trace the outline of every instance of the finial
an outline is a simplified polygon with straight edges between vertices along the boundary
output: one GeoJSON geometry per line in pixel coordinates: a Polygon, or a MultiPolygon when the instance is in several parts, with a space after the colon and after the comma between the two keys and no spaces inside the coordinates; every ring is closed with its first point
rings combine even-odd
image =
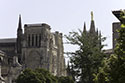
{"type": "Polygon", "coordinates": [[[91,11],[91,20],[93,20],[93,11],[91,11]]]}
{"type": "Polygon", "coordinates": [[[91,20],[90,29],[90,33],[95,33],[95,26],[93,18],[93,11],[91,11],[91,20]]]}
{"type": "Polygon", "coordinates": [[[21,14],[19,14],[19,20],[21,20],[21,14]]]}
{"type": "Polygon", "coordinates": [[[19,17],[21,17],[21,14],[19,14],[19,17]]]}

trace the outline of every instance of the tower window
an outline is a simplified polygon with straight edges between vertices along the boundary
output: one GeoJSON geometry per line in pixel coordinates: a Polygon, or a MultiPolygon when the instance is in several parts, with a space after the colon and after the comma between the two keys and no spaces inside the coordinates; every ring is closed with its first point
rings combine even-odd
{"type": "Polygon", "coordinates": [[[28,35],[28,45],[30,48],[30,35],[28,35]]]}
{"type": "Polygon", "coordinates": [[[32,34],[32,46],[34,46],[34,34],[32,34]]]}
{"type": "Polygon", "coordinates": [[[37,43],[38,38],[37,35],[35,35],[36,39],[35,41],[35,45],[38,46],[38,41],[37,43]]]}

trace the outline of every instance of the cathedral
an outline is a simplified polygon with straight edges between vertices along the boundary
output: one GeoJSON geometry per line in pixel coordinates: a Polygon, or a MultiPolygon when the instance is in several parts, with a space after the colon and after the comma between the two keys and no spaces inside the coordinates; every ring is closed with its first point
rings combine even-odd
{"type": "Polygon", "coordinates": [[[17,31],[17,38],[1,39],[0,40],[0,57],[2,57],[3,58],[0,63],[1,69],[1,75],[0,73],[1,79],[3,79],[5,83],[14,83],[14,82],[17,77],[21,72],[23,70],[27,68],[35,69],[36,68],[42,68],[46,69],[52,73],[53,75],[60,76],[66,76],[66,71],[64,54],[64,50],[62,37],[63,35],[57,31],[53,33],[51,31],[51,27],[47,24],[43,23],[37,24],[25,24],[23,29],[22,27],[21,18],[21,14],[19,17],[19,21],[17,31]]]}
{"type": "MultiPolygon", "coordinates": [[[[57,31],[53,33],[51,31],[51,27],[47,24],[43,23],[37,24],[25,24],[22,29],[21,16],[20,14],[19,19],[19,21],[17,31],[17,38],[1,39],[0,40],[0,83],[15,83],[15,80],[22,71],[27,68],[35,69],[36,68],[42,68],[46,69],[56,76],[63,76],[70,75],[68,70],[66,70],[64,54],[63,39],[62,41],[63,34],[57,31]]],[[[113,48],[105,51],[106,54],[112,54],[116,44],[116,40],[114,39],[118,38],[118,33],[115,31],[120,28],[120,22],[115,22],[112,24],[113,40],[113,48]]],[[[98,30],[95,30],[95,24],[93,18],[93,13],[91,13],[91,19],[90,30],[88,31],[87,32],[88,33],[92,34],[92,36],[96,35],[101,37],[101,32],[98,32],[98,30]]],[[[114,11],[112,12],[117,18],[120,14],[119,11],[114,11]]],[[[83,32],[86,32],[86,28],[86,26],[84,23],[84,27],[83,32]]],[[[98,44],[101,44],[101,40],[100,43],[98,44]]]]}

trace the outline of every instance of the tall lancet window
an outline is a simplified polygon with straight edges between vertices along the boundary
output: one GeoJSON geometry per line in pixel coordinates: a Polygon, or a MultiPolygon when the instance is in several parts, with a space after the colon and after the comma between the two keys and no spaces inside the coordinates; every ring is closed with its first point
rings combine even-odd
{"type": "Polygon", "coordinates": [[[30,35],[28,35],[28,45],[30,48],[30,35]]]}
{"type": "Polygon", "coordinates": [[[32,34],[32,46],[34,46],[34,34],[32,34]]]}
{"type": "Polygon", "coordinates": [[[35,44],[36,48],[38,45],[38,41],[37,43],[38,38],[36,33],[35,38],[36,36],[35,44]]]}

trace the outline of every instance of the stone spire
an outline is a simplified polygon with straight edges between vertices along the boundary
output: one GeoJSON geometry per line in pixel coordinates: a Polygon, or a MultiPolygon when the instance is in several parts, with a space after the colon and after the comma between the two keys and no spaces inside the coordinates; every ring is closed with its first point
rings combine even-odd
{"type": "Polygon", "coordinates": [[[17,30],[21,32],[22,32],[22,26],[21,19],[21,15],[19,15],[19,19],[18,28],[17,30]]]}
{"type": "Polygon", "coordinates": [[[83,33],[87,32],[86,31],[86,23],[84,21],[84,26],[83,33]]]}
{"type": "Polygon", "coordinates": [[[90,33],[95,33],[95,24],[93,18],[93,12],[91,12],[91,20],[90,29],[90,33]]]}
{"type": "Polygon", "coordinates": [[[21,16],[20,14],[19,16],[19,20],[17,32],[17,37],[16,44],[17,42],[16,46],[17,50],[17,54],[19,62],[20,63],[21,63],[21,59],[22,47],[22,35],[23,37],[22,29],[21,16]]]}

